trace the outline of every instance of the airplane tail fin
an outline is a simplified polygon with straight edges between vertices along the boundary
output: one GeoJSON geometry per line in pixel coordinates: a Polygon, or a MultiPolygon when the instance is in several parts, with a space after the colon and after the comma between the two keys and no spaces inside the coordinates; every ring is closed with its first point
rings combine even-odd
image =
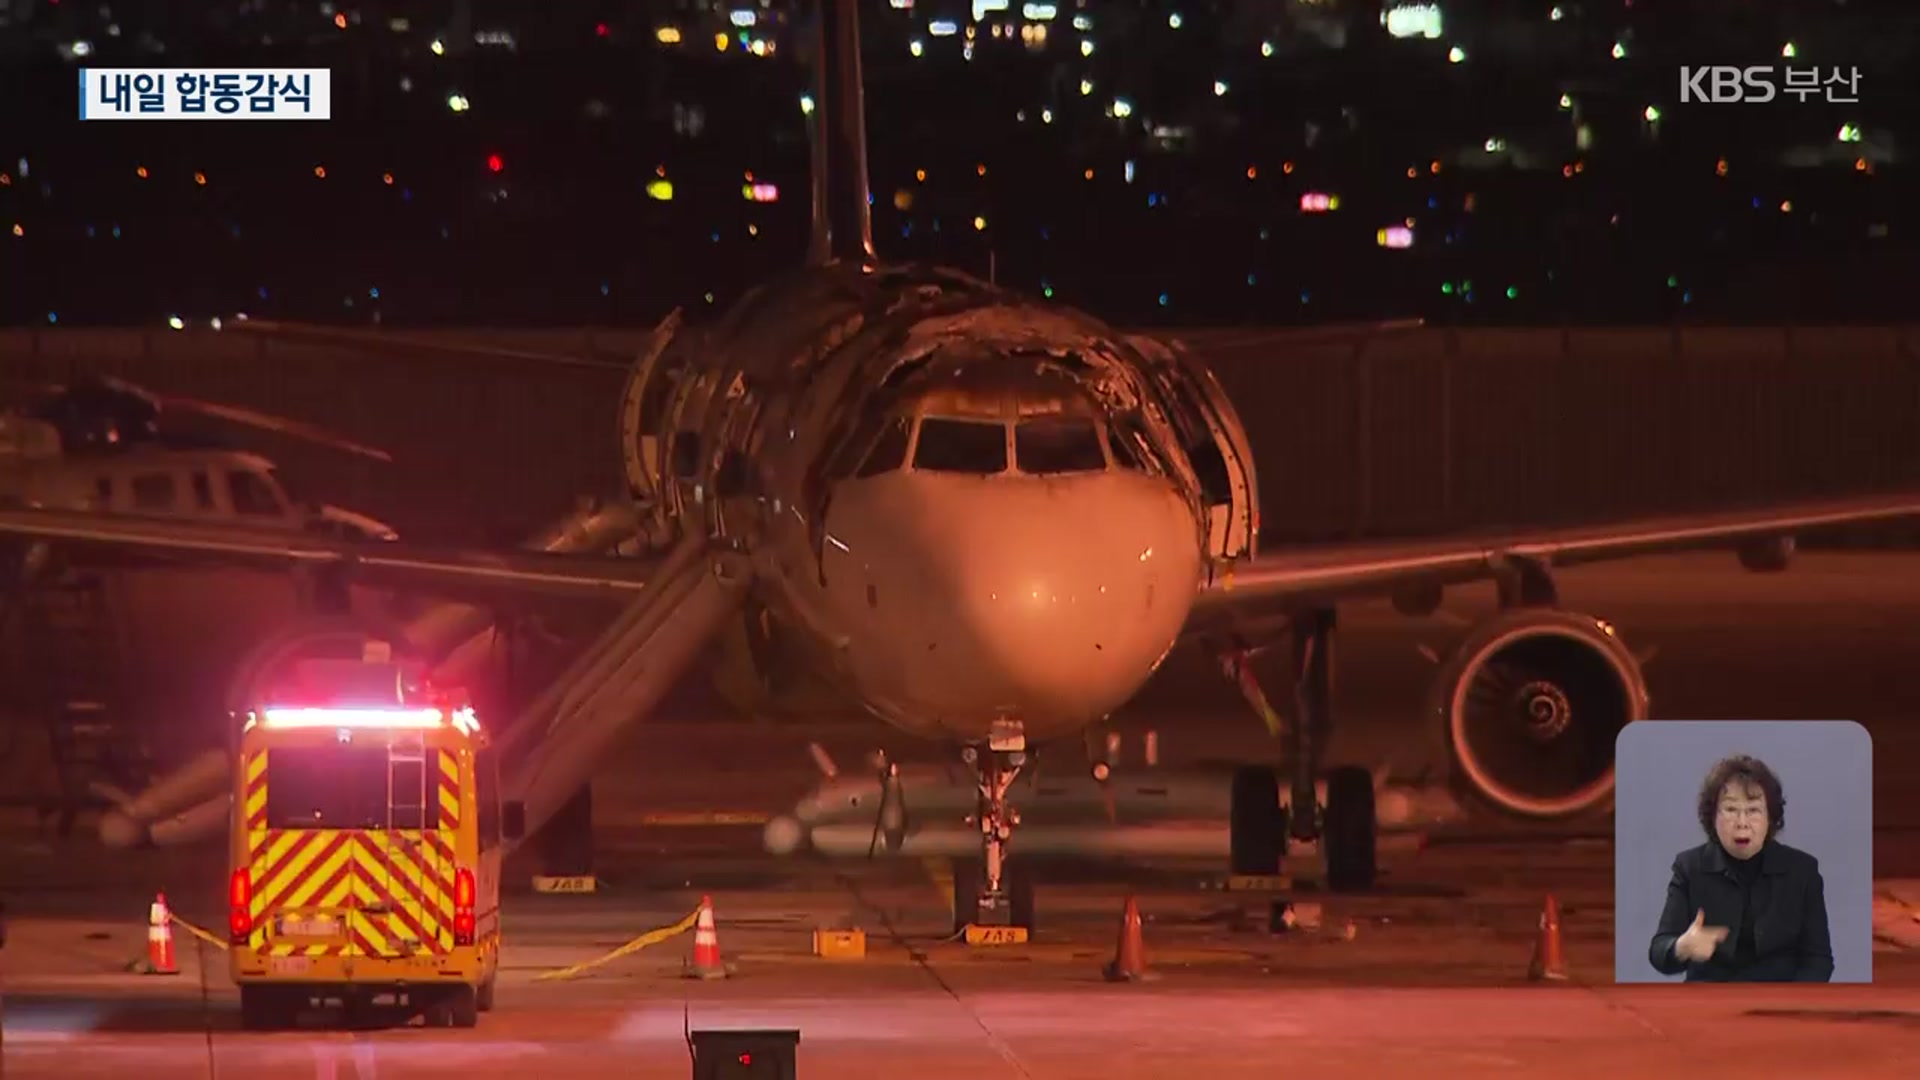
{"type": "Polygon", "coordinates": [[[811,119],[813,190],[813,226],[809,261],[817,266],[835,260],[871,262],[876,258],[872,237],[864,114],[864,97],[857,0],[815,0],[817,40],[814,67],[813,107],[811,119]]]}

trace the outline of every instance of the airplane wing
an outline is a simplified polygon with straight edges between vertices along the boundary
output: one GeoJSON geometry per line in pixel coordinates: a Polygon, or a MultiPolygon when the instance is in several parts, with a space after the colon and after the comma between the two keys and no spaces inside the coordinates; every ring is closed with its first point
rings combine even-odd
{"type": "Polygon", "coordinates": [[[633,596],[645,585],[658,560],[583,556],[508,549],[425,548],[398,542],[349,542],[302,533],[219,524],[167,522],[48,510],[0,509],[0,540],[10,536],[108,552],[276,570],[338,571],[354,584],[412,590],[479,604],[529,594],[580,598],[633,596]]]}
{"type": "Polygon", "coordinates": [[[1191,630],[1224,627],[1244,617],[1407,589],[1481,581],[1530,565],[1549,568],[1650,554],[1740,545],[1822,529],[1920,516],[1920,492],[1772,505],[1761,509],[1653,517],[1595,526],[1305,546],[1263,553],[1254,559],[1217,565],[1203,584],[1190,621],[1191,630]]]}

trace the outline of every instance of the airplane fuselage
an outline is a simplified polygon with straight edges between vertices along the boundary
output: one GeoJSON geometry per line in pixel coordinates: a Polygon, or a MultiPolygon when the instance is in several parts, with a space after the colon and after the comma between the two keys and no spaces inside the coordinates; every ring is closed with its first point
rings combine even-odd
{"type": "Polygon", "coordinates": [[[629,389],[655,396],[654,378],[672,383],[643,418],[638,472],[647,476],[647,496],[674,530],[699,528],[754,552],[757,599],[779,638],[881,719],[914,735],[978,743],[1009,729],[1036,741],[1069,735],[1109,714],[1137,692],[1179,638],[1208,559],[1247,549],[1252,529],[1250,465],[1206,423],[1190,367],[1143,349],[1086,316],[1024,300],[949,271],[834,264],[795,275],[751,294],[717,326],[675,342],[629,389]],[[1233,492],[1214,482],[1188,448],[1198,445],[1232,459],[1242,481],[1233,492]]]}

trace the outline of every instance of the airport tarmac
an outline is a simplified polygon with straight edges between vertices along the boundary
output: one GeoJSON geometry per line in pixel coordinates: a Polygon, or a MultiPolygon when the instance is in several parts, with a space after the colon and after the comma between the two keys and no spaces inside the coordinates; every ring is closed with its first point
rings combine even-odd
{"type": "MultiPolygon", "coordinates": [[[[509,896],[500,1007],[471,1032],[417,1028],[244,1034],[221,958],[182,935],[180,976],[137,976],[124,968],[144,952],[146,903],[163,888],[182,918],[218,927],[224,866],[219,848],[107,854],[10,830],[0,837],[0,888],[13,912],[13,940],[0,955],[5,1077],[689,1076],[684,1028],[798,1028],[800,1077],[1261,1077],[1304,1068],[1335,1077],[1692,1075],[1908,1076],[1920,1054],[1920,951],[1877,946],[1874,987],[1614,987],[1611,852],[1602,821],[1543,831],[1474,821],[1387,856],[1379,889],[1362,897],[1291,895],[1323,906],[1318,932],[1269,933],[1267,896],[1222,892],[1214,866],[1182,859],[1124,868],[1051,860],[1040,876],[1037,941],[1026,947],[972,951],[943,939],[949,923],[940,861],[777,858],[761,851],[759,820],[790,807],[819,777],[805,747],[817,740],[848,770],[886,736],[876,725],[784,723],[674,715],[638,731],[595,788],[604,890],[592,896],[509,896]],[[710,894],[731,979],[706,983],[680,977],[691,945],[684,935],[569,980],[535,981],[687,914],[710,894]],[[1103,981],[1127,893],[1139,898],[1151,983],[1115,985],[1103,981]],[[1525,979],[1542,900],[1551,892],[1561,909],[1569,980],[1537,984],[1525,979]],[[810,955],[814,928],[858,924],[869,937],[865,960],[827,961],[810,955]]],[[[1647,650],[1657,719],[1858,718],[1875,736],[1876,863],[1881,878],[1920,877],[1920,811],[1909,791],[1920,743],[1920,690],[1908,673],[1920,639],[1920,558],[1850,554],[1806,556],[1788,575],[1743,576],[1726,556],[1651,560],[1565,574],[1566,603],[1612,619],[1633,646],[1647,650]]],[[[1418,647],[1441,647],[1486,605],[1477,593],[1449,604],[1445,617],[1403,621],[1374,606],[1346,612],[1336,759],[1418,773],[1434,736],[1416,725],[1429,664],[1418,647]]],[[[1270,754],[1261,726],[1196,658],[1178,655],[1118,725],[1136,762],[1140,732],[1155,730],[1166,767],[1270,754]]]]}

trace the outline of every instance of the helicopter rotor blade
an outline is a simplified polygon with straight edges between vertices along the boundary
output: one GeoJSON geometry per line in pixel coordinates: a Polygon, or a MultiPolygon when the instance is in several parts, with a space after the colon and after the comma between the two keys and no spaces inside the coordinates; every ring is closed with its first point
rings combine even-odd
{"type": "Polygon", "coordinates": [[[158,398],[164,409],[201,415],[280,434],[387,463],[392,463],[392,455],[384,450],[348,439],[316,424],[277,416],[237,406],[169,395],[158,398]]]}
{"type": "Polygon", "coordinates": [[[509,349],[475,343],[451,342],[397,333],[307,325],[244,317],[227,324],[228,329],[292,343],[351,349],[372,354],[416,358],[426,355],[450,358],[468,358],[602,369],[627,369],[632,363],[631,356],[595,355],[575,355],[567,353],[509,349]]]}

